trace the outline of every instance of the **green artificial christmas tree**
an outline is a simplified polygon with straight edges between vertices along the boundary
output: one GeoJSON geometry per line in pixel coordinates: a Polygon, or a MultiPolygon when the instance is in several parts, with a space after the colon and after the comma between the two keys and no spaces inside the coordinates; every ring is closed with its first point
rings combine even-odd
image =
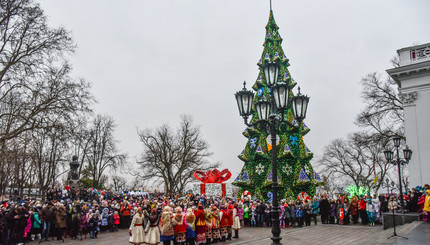
{"type": "Polygon", "coordinates": [[[239,197],[243,192],[248,191],[254,197],[270,201],[272,188],[271,139],[263,123],[255,123],[259,120],[255,105],[257,101],[270,101],[270,90],[265,76],[263,66],[269,62],[277,62],[280,66],[278,77],[278,82],[282,82],[288,84],[289,90],[289,100],[287,108],[282,110],[277,110],[277,115],[285,120],[277,126],[277,142],[278,182],[279,186],[278,191],[278,197],[281,199],[294,199],[305,193],[311,197],[315,194],[315,187],[323,183],[322,181],[311,165],[310,161],[313,155],[304,143],[303,136],[310,131],[306,124],[295,119],[293,115],[291,99],[294,95],[292,91],[297,84],[292,78],[288,68],[289,62],[281,46],[282,39],[278,31],[278,27],[274,19],[272,10],[268,22],[266,26],[266,35],[264,45],[264,49],[260,61],[258,62],[259,72],[257,79],[252,88],[256,93],[253,100],[251,119],[250,124],[254,125],[246,129],[243,134],[248,140],[246,147],[238,157],[244,162],[243,169],[232,184],[240,187],[239,197]]]}

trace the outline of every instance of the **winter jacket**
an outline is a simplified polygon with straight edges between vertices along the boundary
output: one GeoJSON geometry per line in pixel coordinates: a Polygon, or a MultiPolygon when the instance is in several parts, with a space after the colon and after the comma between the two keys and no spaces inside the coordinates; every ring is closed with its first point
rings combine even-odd
{"type": "Polygon", "coordinates": [[[358,215],[358,205],[357,201],[352,201],[350,205],[349,210],[351,214],[351,215],[356,216],[354,215],[358,215]]]}
{"type": "Polygon", "coordinates": [[[92,217],[89,221],[88,224],[89,230],[92,231],[96,231],[99,225],[98,224],[99,220],[96,216],[96,218],[92,217]]]}
{"type": "Polygon", "coordinates": [[[336,203],[331,203],[331,206],[329,212],[329,216],[332,217],[336,217],[336,203]]]}
{"type": "Polygon", "coordinates": [[[244,209],[242,207],[238,207],[237,210],[238,213],[237,214],[240,220],[243,220],[244,216],[244,209]]]}
{"type": "Polygon", "coordinates": [[[286,208],[284,205],[285,213],[285,217],[286,219],[290,219],[291,215],[291,213],[290,206],[286,206],[286,208]]]}
{"type": "Polygon", "coordinates": [[[47,206],[48,207],[41,208],[43,209],[39,212],[39,216],[42,222],[52,222],[53,220],[53,210],[52,208],[47,206]]]}
{"type": "Polygon", "coordinates": [[[115,216],[114,214],[114,223],[115,225],[119,225],[120,223],[120,217],[117,213],[115,216]]]}
{"type": "Polygon", "coordinates": [[[366,201],[362,200],[359,202],[359,209],[362,210],[366,210],[366,201]]]}
{"type": "Polygon", "coordinates": [[[295,205],[291,205],[290,208],[291,217],[294,218],[296,217],[296,209],[295,205]]]}
{"type": "Polygon", "coordinates": [[[326,199],[324,199],[320,201],[320,206],[319,204],[320,210],[321,215],[327,215],[329,214],[330,204],[328,200],[326,199]]]}
{"type": "Polygon", "coordinates": [[[303,218],[303,210],[301,209],[297,209],[296,212],[296,217],[299,218],[303,218]]]}
{"type": "Polygon", "coordinates": [[[312,204],[313,213],[316,214],[318,214],[319,204],[319,202],[317,201],[313,201],[312,204]]]}
{"type": "Polygon", "coordinates": [[[375,212],[375,208],[373,203],[368,203],[366,206],[366,211],[369,212],[375,212]]]}
{"type": "Polygon", "coordinates": [[[41,221],[39,217],[39,213],[38,212],[34,212],[33,215],[33,219],[34,221],[32,225],[33,225],[33,228],[37,229],[41,228],[41,221]]]}
{"type": "Polygon", "coordinates": [[[249,217],[249,208],[247,207],[245,207],[243,217],[244,219],[248,219],[249,217]]]}
{"type": "Polygon", "coordinates": [[[59,228],[65,228],[66,226],[66,211],[64,206],[62,207],[60,207],[56,212],[56,227],[59,228]]]}
{"type": "Polygon", "coordinates": [[[251,220],[252,221],[256,221],[256,215],[257,217],[256,208],[252,207],[250,212],[249,216],[251,220]]]}
{"type": "Polygon", "coordinates": [[[423,210],[429,212],[430,212],[430,190],[426,190],[425,194],[426,192],[426,194],[424,206],[423,210]]]}

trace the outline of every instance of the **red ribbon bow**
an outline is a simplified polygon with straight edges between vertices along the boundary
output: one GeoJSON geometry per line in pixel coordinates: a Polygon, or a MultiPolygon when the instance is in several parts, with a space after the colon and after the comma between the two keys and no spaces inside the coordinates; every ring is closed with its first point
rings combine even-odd
{"type": "Polygon", "coordinates": [[[231,172],[227,169],[225,169],[220,172],[219,170],[215,169],[213,170],[208,170],[206,173],[202,171],[198,170],[195,171],[193,175],[195,178],[206,184],[207,183],[221,183],[227,180],[231,177],[231,172]]]}

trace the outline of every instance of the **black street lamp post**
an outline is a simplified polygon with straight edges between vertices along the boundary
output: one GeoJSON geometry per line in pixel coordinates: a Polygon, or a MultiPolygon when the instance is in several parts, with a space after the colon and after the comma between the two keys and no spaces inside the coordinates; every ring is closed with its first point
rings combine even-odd
{"type": "Polygon", "coordinates": [[[259,119],[254,123],[248,123],[248,117],[252,115],[252,105],[254,96],[253,92],[247,90],[244,83],[244,88],[235,94],[240,114],[244,118],[244,123],[248,126],[260,126],[267,129],[267,132],[271,135],[272,153],[271,159],[272,163],[272,189],[273,197],[272,201],[273,207],[271,211],[272,221],[272,237],[273,245],[279,245],[281,240],[280,233],[281,233],[279,216],[280,210],[278,200],[278,177],[277,150],[277,134],[280,123],[286,123],[290,126],[294,127],[299,130],[301,123],[306,116],[307,107],[309,102],[309,97],[300,94],[300,87],[297,96],[291,98],[294,117],[298,122],[298,127],[289,122],[284,120],[284,112],[288,107],[290,88],[287,84],[282,82],[278,83],[279,71],[280,67],[278,63],[271,61],[263,66],[264,75],[266,79],[266,83],[270,88],[270,101],[260,100],[255,103],[255,109],[259,119]],[[281,116],[278,115],[277,110],[280,110],[281,116]]]}
{"type": "Polygon", "coordinates": [[[397,157],[393,160],[394,156],[394,152],[391,150],[385,150],[384,153],[385,156],[387,161],[397,165],[398,171],[399,184],[400,198],[401,212],[405,212],[404,208],[405,208],[404,204],[403,191],[401,173],[401,165],[408,164],[411,158],[412,154],[412,149],[411,151],[407,145],[405,149],[403,149],[404,159],[401,159],[399,153],[399,149],[401,142],[401,138],[399,137],[394,137],[393,140],[395,148],[396,156],[397,157]]]}
{"type": "Polygon", "coordinates": [[[395,186],[394,180],[393,182],[392,180],[390,184],[388,177],[387,179],[386,177],[385,182],[385,184],[383,181],[382,186],[382,187],[387,189],[387,193],[390,195],[391,194],[390,189],[391,186],[391,191],[393,191],[395,186]]]}

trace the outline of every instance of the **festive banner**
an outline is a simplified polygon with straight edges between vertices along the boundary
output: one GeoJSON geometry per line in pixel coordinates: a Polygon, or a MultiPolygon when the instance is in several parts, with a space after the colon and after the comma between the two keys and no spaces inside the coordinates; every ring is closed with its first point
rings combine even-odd
{"type": "Polygon", "coordinates": [[[376,185],[377,181],[377,177],[375,165],[375,158],[373,158],[373,163],[374,177],[374,185],[376,185]]]}

